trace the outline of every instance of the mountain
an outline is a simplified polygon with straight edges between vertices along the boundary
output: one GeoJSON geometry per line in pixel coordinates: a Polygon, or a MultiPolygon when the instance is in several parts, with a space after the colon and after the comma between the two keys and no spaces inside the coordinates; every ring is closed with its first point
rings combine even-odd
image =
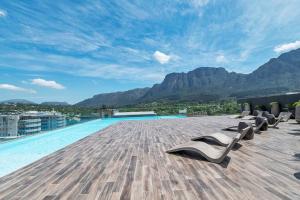
{"type": "Polygon", "coordinates": [[[8,100],[0,102],[2,104],[37,104],[35,103],[34,102],[23,99],[11,99],[9,100],[8,100]]]}
{"type": "Polygon", "coordinates": [[[66,106],[71,105],[66,102],[42,102],[41,105],[56,106],[66,106]]]}
{"type": "Polygon", "coordinates": [[[147,88],[130,90],[125,92],[119,92],[103,94],[98,94],[91,98],[78,103],[77,106],[89,106],[112,105],[119,106],[139,103],[142,102],[149,102],[162,100],[171,101],[207,101],[216,100],[229,97],[243,97],[282,93],[300,91],[300,48],[280,55],[278,58],[273,58],[261,66],[250,74],[244,74],[227,71],[223,68],[201,67],[186,73],[171,73],[166,76],[162,83],[153,85],[153,88],[147,88]]]}
{"type": "Polygon", "coordinates": [[[150,88],[138,88],[140,89],[127,90],[129,91],[121,92],[108,93],[100,94],[96,95],[89,99],[87,99],[83,101],[76,104],[77,106],[90,107],[99,107],[103,105],[121,105],[119,106],[125,105],[138,103],[140,99],[144,96],[149,89],[150,88]]]}
{"type": "Polygon", "coordinates": [[[300,89],[300,81],[299,77],[300,73],[300,48],[281,55],[277,58],[273,58],[269,61],[247,76],[247,80],[246,83],[248,87],[247,88],[251,90],[256,89],[269,89],[273,90],[277,88],[280,90],[292,91],[300,89]]]}
{"type": "Polygon", "coordinates": [[[217,68],[201,67],[187,73],[172,73],[167,75],[164,80],[161,84],[157,84],[152,87],[141,100],[143,101],[166,100],[175,100],[208,101],[223,98],[221,97],[226,96],[226,94],[236,90],[240,82],[243,82],[247,75],[230,72],[232,73],[227,72],[224,68],[217,68]],[[224,88],[228,88],[225,91],[224,88]]]}

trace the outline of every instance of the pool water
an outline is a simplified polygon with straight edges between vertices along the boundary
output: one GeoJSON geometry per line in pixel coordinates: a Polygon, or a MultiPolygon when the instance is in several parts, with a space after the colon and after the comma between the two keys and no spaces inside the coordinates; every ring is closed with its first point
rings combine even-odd
{"type": "Polygon", "coordinates": [[[32,136],[17,139],[2,143],[0,143],[0,177],[6,175],[31,163],[60,149],[102,129],[107,127],[120,121],[131,120],[161,119],[183,118],[183,116],[151,116],[147,117],[135,117],[117,118],[99,119],[75,125],[61,129],[55,130],[32,136]]]}

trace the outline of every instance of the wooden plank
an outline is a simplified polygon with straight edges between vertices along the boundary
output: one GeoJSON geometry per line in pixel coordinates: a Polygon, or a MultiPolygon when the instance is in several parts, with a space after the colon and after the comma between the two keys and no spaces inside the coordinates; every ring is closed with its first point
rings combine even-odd
{"type": "Polygon", "coordinates": [[[300,199],[300,181],[293,174],[300,171],[300,162],[294,155],[300,153],[300,126],[291,122],[279,124],[280,129],[271,129],[260,134],[256,134],[254,140],[240,142],[241,147],[229,153],[231,158],[227,164],[220,165],[207,162],[203,158],[186,154],[168,154],[164,151],[175,145],[189,141],[191,137],[214,132],[222,132],[234,137],[235,133],[220,131],[224,127],[235,125],[240,121],[224,116],[196,118],[131,121],[125,121],[109,127],[97,133],[93,134],[4,177],[0,178],[0,199],[152,199],[287,199],[300,199]]]}

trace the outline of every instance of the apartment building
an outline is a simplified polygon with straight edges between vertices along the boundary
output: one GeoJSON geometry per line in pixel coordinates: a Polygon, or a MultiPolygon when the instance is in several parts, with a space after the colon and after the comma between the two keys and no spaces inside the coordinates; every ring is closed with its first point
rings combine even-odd
{"type": "Polygon", "coordinates": [[[0,137],[16,137],[19,135],[29,135],[39,133],[42,131],[47,131],[56,129],[61,128],[66,126],[66,117],[60,113],[56,112],[45,112],[29,111],[31,112],[26,112],[19,114],[12,114],[0,115],[0,137]]]}
{"type": "Polygon", "coordinates": [[[35,134],[41,132],[41,120],[38,116],[24,113],[25,114],[20,115],[20,117],[18,125],[18,131],[19,135],[26,135],[35,134]]]}
{"type": "Polygon", "coordinates": [[[17,137],[18,135],[18,126],[19,116],[17,115],[0,115],[0,137],[17,137]]]}
{"type": "Polygon", "coordinates": [[[66,126],[66,117],[60,113],[56,112],[43,112],[45,113],[40,113],[39,116],[41,120],[41,130],[44,131],[51,130],[64,127],[66,126]]]}

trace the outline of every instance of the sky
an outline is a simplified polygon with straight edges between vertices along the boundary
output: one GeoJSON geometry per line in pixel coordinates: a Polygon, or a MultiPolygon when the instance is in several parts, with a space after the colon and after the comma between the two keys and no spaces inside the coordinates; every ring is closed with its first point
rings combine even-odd
{"type": "Polygon", "coordinates": [[[166,74],[174,72],[186,72],[199,67],[223,67],[229,71],[233,71],[241,73],[249,73],[273,57],[278,57],[280,54],[300,47],[300,0],[270,0],[266,1],[254,0],[155,0],[148,1],[140,0],[62,0],[58,1],[48,0],[15,1],[7,0],[0,0],[0,100],[15,99],[27,99],[38,103],[46,101],[65,101],[73,104],[97,94],[146,87],[150,87],[155,83],[161,82],[166,74]]]}

